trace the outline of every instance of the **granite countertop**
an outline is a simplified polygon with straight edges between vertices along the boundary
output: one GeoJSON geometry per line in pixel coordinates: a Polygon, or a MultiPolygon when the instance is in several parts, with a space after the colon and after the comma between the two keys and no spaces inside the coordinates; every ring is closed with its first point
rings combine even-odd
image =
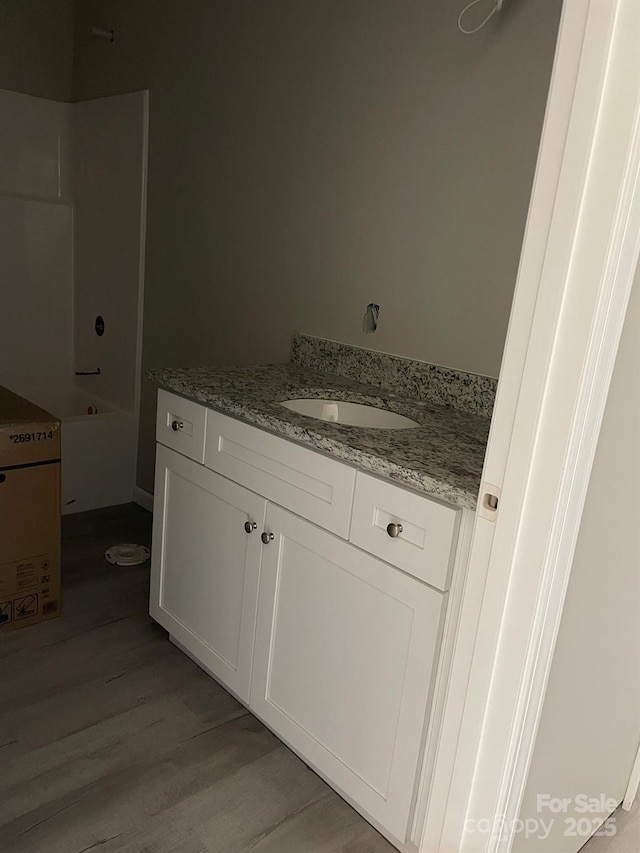
{"type": "Polygon", "coordinates": [[[407,486],[458,507],[475,509],[490,424],[489,418],[427,400],[410,400],[395,392],[363,384],[341,375],[321,372],[310,367],[290,363],[237,368],[171,368],[150,370],[147,377],[163,388],[323,452],[363,470],[407,486]],[[304,397],[327,397],[377,406],[405,415],[419,422],[420,428],[391,430],[356,427],[326,422],[298,414],[278,404],[284,400],[304,397]]]}

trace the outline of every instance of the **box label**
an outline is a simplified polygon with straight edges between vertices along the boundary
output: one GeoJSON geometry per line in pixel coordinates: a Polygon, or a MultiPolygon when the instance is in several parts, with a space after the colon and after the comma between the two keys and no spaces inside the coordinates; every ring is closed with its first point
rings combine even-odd
{"type": "Polygon", "coordinates": [[[41,572],[47,572],[50,566],[50,560],[47,554],[25,560],[18,561],[0,566],[0,600],[8,599],[11,594],[38,588],[40,581],[41,572]]]}
{"type": "Polygon", "coordinates": [[[38,568],[34,562],[26,562],[18,565],[16,569],[15,591],[24,591],[37,588],[38,584],[38,568]]]}
{"type": "Polygon", "coordinates": [[[4,627],[8,630],[57,616],[59,612],[60,581],[59,564],[56,558],[51,554],[44,554],[26,559],[0,565],[0,630],[4,627]]]}
{"type": "Polygon", "coordinates": [[[53,429],[46,431],[20,432],[21,433],[10,433],[9,438],[15,444],[19,444],[40,441],[53,440],[55,436],[53,429]]]}

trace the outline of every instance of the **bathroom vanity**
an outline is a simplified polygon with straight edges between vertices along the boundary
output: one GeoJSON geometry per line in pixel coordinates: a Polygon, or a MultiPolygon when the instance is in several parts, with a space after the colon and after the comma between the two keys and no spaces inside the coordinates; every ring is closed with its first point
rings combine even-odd
{"type": "Polygon", "coordinates": [[[401,850],[414,850],[425,817],[463,580],[488,418],[426,400],[409,402],[397,394],[295,363],[258,368],[154,371],[153,378],[159,383],[154,534],[150,611],[172,641],[229,690],[401,850]],[[414,429],[387,430],[326,422],[283,407],[283,401],[304,398],[347,400],[411,417],[419,423],[414,429]],[[442,419],[450,421],[441,441],[458,446],[450,477],[442,472],[444,449],[429,431],[443,428],[442,419]]]}

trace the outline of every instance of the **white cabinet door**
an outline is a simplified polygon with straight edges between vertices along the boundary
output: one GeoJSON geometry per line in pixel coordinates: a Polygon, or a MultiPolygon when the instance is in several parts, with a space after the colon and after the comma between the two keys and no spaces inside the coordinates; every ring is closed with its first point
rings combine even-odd
{"type": "Polygon", "coordinates": [[[242,700],[248,702],[261,549],[260,535],[263,529],[266,500],[159,444],[157,450],[150,614],[207,669],[242,700]]]}
{"type": "Polygon", "coordinates": [[[266,527],[275,537],[263,550],[250,708],[340,791],[399,840],[405,841],[439,632],[444,595],[286,511],[269,504],[266,527]]]}

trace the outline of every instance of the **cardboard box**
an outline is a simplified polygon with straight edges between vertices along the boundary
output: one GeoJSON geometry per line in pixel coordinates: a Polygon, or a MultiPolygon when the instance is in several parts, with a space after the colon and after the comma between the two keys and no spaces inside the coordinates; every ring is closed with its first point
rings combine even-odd
{"type": "Polygon", "coordinates": [[[0,386],[0,632],[23,627],[58,616],[60,612],[61,537],[60,524],[61,506],[60,487],[61,425],[57,418],[23,398],[0,386]]]}

